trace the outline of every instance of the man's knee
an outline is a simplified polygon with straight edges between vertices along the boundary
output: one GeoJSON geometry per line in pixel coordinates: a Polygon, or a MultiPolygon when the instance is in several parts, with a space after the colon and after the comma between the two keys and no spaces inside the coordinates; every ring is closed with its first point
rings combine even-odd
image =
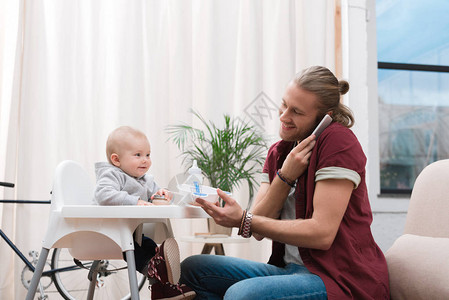
{"type": "Polygon", "coordinates": [[[190,282],[194,279],[194,275],[195,271],[199,269],[201,264],[201,260],[200,255],[196,255],[188,257],[181,262],[181,277],[180,282],[186,284],[190,282]]]}
{"type": "Polygon", "coordinates": [[[224,299],[229,300],[236,300],[245,299],[245,300],[258,299],[255,296],[257,288],[253,286],[250,282],[251,280],[243,280],[234,284],[228,288],[224,296],[224,299]]]}
{"type": "Polygon", "coordinates": [[[184,270],[189,270],[196,267],[194,266],[200,264],[201,264],[201,260],[200,255],[194,255],[186,258],[181,262],[181,269],[184,270]]]}

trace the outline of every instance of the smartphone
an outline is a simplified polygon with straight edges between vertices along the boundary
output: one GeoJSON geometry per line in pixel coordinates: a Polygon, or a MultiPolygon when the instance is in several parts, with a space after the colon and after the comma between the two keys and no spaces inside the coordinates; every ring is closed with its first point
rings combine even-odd
{"type": "Polygon", "coordinates": [[[318,137],[327,126],[332,122],[332,118],[327,114],[326,114],[317,126],[312,133],[313,134],[315,135],[315,138],[319,138],[318,137]]]}

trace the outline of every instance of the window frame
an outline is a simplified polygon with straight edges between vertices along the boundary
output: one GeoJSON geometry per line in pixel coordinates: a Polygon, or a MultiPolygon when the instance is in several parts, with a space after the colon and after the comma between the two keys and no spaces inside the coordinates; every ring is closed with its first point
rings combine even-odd
{"type": "MultiPolygon", "coordinates": [[[[449,66],[441,65],[420,64],[404,63],[390,62],[378,61],[377,65],[377,69],[388,70],[414,71],[430,72],[437,73],[449,73],[449,66]]],[[[380,187],[380,192],[379,197],[388,197],[407,196],[411,196],[412,189],[388,189],[380,187]]],[[[380,167],[380,160],[379,162],[379,169],[380,167]]]]}

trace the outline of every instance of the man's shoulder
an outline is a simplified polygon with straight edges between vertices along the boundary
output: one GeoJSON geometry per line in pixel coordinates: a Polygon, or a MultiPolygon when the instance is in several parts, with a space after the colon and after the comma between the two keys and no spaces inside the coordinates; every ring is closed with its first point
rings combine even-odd
{"type": "Polygon", "coordinates": [[[326,128],[318,138],[317,141],[319,144],[324,143],[339,144],[352,143],[350,144],[357,143],[358,145],[358,140],[357,138],[351,129],[336,122],[334,122],[326,128]]]}
{"type": "Polygon", "coordinates": [[[320,160],[320,167],[325,167],[325,165],[321,165],[321,162],[325,164],[329,163],[329,166],[345,167],[346,168],[358,171],[364,169],[366,162],[366,157],[360,143],[352,130],[338,123],[333,123],[321,134],[317,140],[317,143],[313,151],[319,155],[315,158],[320,160]]]}
{"type": "Polygon", "coordinates": [[[352,130],[349,128],[337,122],[333,122],[322,132],[339,132],[349,134],[347,133],[352,133],[352,130]]]}

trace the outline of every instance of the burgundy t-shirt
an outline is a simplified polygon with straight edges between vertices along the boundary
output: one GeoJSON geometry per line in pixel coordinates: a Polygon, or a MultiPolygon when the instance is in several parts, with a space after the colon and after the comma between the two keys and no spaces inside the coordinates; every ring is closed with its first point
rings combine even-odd
{"type": "MultiPolygon", "coordinates": [[[[307,170],[298,180],[296,190],[296,218],[308,219],[312,217],[313,211],[313,198],[315,186],[315,175],[318,170],[328,167],[339,167],[355,171],[360,175],[361,181],[357,188],[353,190],[349,203],[334,241],[329,250],[321,250],[298,247],[302,260],[309,271],[320,276],[326,287],[328,299],[390,299],[387,264],[384,255],[374,240],[371,232],[372,214],[369,202],[365,180],[365,171],[366,159],[360,144],[351,130],[334,121],[319,137],[310,157],[310,162],[307,170]]],[[[270,147],[264,167],[263,172],[268,174],[271,182],[288,154],[293,147],[293,142],[279,141],[270,147]]],[[[286,265],[283,260],[285,245],[273,240],[273,251],[268,263],[280,266],[286,265]]]]}

